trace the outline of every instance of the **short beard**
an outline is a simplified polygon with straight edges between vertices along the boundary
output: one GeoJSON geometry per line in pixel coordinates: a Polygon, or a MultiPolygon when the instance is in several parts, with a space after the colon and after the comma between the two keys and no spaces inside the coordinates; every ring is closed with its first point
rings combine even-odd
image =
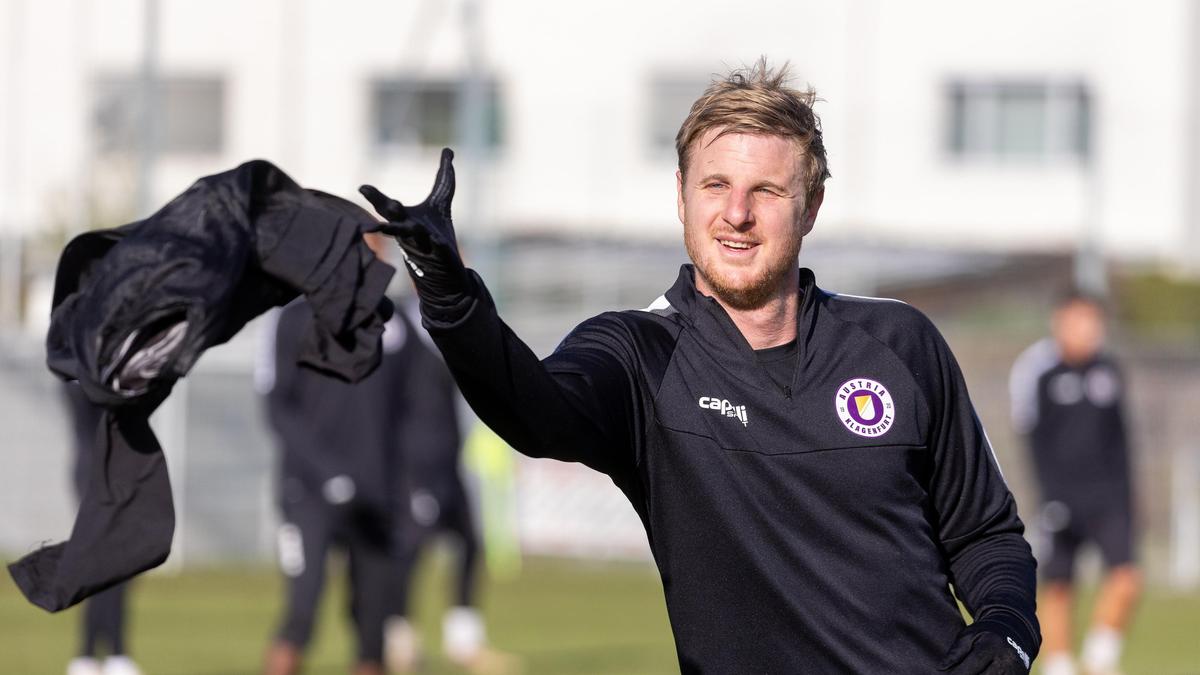
{"type": "Polygon", "coordinates": [[[695,270],[704,280],[723,304],[740,311],[754,310],[762,307],[775,296],[779,289],[779,284],[790,272],[798,267],[798,259],[803,238],[798,238],[788,255],[781,258],[777,265],[767,267],[762,276],[744,288],[733,288],[714,275],[709,275],[700,262],[701,258],[692,248],[690,240],[685,236],[685,247],[695,266],[695,270]]]}

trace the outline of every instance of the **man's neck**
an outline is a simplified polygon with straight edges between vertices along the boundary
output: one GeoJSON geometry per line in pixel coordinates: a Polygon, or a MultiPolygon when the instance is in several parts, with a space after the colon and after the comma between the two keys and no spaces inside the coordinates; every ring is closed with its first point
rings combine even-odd
{"type": "Polygon", "coordinates": [[[775,293],[761,306],[751,309],[740,309],[732,307],[722,300],[704,281],[702,275],[696,274],[696,288],[703,294],[711,297],[723,307],[743,336],[754,350],[758,350],[785,344],[797,338],[797,321],[800,303],[799,274],[798,268],[795,273],[787,275],[775,293]]]}

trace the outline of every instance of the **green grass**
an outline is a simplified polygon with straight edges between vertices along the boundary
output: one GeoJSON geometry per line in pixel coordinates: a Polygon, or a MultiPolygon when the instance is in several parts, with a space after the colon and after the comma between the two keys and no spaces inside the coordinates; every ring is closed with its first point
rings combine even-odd
{"type": "MultiPolygon", "coordinates": [[[[528,674],[646,674],[678,672],[659,581],[647,566],[531,560],[516,580],[490,583],[483,598],[493,643],[499,648],[522,656],[528,674]]],[[[193,570],[180,575],[152,574],[139,580],[132,594],[130,648],[149,675],[248,675],[256,672],[280,610],[281,582],[272,569],[222,569],[193,570]]],[[[1182,675],[1200,673],[1200,593],[1177,595],[1154,589],[1148,591],[1129,639],[1124,667],[1129,675],[1182,675]]],[[[73,611],[51,616],[24,602],[6,574],[0,584],[0,673],[60,674],[75,648],[78,617],[73,611]]],[[[306,672],[313,675],[346,673],[354,650],[345,619],[343,577],[335,571],[323,607],[306,672]]],[[[436,656],[441,612],[447,595],[442,565],[434,561],[421,568],[416,611],[425,639],[434,655],[425,673],[458,673],[436,656]]],[[[1085,595],[1078,612],[1086,617],[1091,599],[1085,595]]]]}
{"type": "MultiPolygon", "coordinates": [[[[497,648],[521,656],[527,674],[669,673],[678,671],[659,579],[647,565],[587,564],[549,560],[530,560],[516,580],[488,583],[482,597],[491,642],[497,648]]],[[[139,579],[131,592],[129,650],[148,675],[248,675],[258,672],[261,658],[281,612],[282,583],[276,571],[268,568],[221,568],[189,571],[181,575],[149,574],[139,579]]],[[[0,673],[57,674],[65,672],[65,665],[76,649],[78,617],[76,608],[53,616],[25,602],[6,573],[0,584],[0,673]]],[[[347,622],[343,575],[334,564],[305,669],[311,675],[331,675],[347,673],[355,650],[347,622]]],[[[461,672],[440,658],[440,619],[450,591],[437,556],[419,570],[415,613],[430,659],[425,674],[456,674],[461,672]]]]}

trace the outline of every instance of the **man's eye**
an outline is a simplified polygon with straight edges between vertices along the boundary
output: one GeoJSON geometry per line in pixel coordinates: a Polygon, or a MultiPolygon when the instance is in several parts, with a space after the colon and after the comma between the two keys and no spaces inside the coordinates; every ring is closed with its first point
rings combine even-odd
{"type": "Polygon", "coordinates": [[[725,187],[725,184],[720,182],[713,182],[704,186],[708,189],[719,189],[725,187]]]}
{"type": "Polygon", "coordinates": [[[778,196],[778,193],[773,190],[769,188],[762,187],[755,190],[761,194],[765,194],[773,196],[778,196]]]}

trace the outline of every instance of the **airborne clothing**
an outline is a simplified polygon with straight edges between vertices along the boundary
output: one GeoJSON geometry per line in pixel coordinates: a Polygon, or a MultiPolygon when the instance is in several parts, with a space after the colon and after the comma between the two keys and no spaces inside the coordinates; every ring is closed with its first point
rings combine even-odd
{"type": "Polygon", "coordinates": [[[628,498],[644,523],[663,583],[681,668],[686,673],[931,673],[964,626],[949,584],[975,617],[1034,657],[1040,641],[1034,606],[1035,567],[1012,496],[1003,480],[950,349],[926,317],[903,303],[840,296],[817,289],[812,272],[802,269],[796,352],[756,354],[718,302],[695,290],[692,265],[684,265],[675,285],[645,311],[606,312],[579,326],[541,363],[499,318],[482,281],[472,274],[473,295],[452,307],[422,306],[427,325],[467,398],[481,418],[518,450],[532,456],[578,461],[609,475],[628,498]]]}
{"type": "Polygon", "coordinates": [[[175,522],[170,482],[162,452],[147,419],[207,349],[230,340],[250,319],[303,293],[317,314],[313,329],[304,336],[300,357],[306,365],[350,381],[360,380],[379,364],[379,337],[392,307],[383,295],[395,269],[375,258],[361,237],[364,230],[377,226],[374,218],[349,201],[301,187],[276,166],[258,159],[200,180],[148,218],[119,228],[82,233],[66,245],[58,263],[47,345],[47,365],[60,378],[77,381],[89,400],[105,409],[95,432],[95,458],[69,540],[40,548],[7,567],[29,601],[53,613],[164,561],[169,553],[175,522]]]}

